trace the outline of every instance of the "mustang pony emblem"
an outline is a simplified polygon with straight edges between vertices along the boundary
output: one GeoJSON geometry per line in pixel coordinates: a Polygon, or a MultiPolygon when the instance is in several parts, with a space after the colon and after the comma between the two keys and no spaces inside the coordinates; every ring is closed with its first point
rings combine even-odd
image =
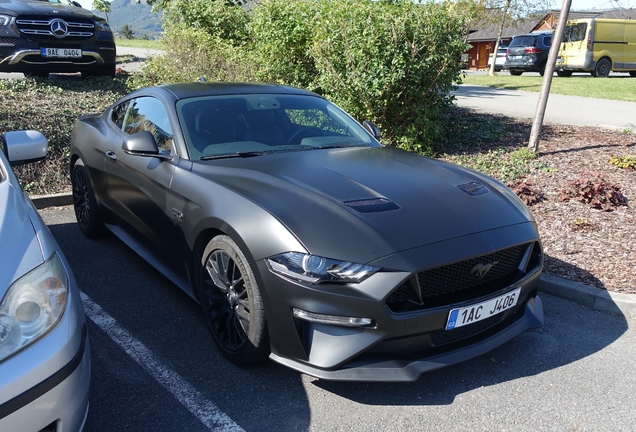
{"type": "Polygon", "coordinates": [[[492,268],[494,266],[499,263],[496,260],[495,262],[487,264],[485,264],[481,263],[474,266],[471,271],[471,275],[481,278],[487,274],[492,268]]]}

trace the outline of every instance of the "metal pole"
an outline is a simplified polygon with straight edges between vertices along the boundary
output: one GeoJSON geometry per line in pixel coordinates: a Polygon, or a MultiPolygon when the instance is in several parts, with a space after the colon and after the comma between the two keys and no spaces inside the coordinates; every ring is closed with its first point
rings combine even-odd
{"type": "Polygon", "coordinates": [[[546,107],[557,57],[566,26],[571,4],[571,0],[563,0],[563,5],[557,26],[557,30],[554,36],[546,65],[537,107],[531,131],[530,139],[528,145],[529,148],[536,152],[538,151],[539,143],[539,137],[545,114],[546,107]]]}

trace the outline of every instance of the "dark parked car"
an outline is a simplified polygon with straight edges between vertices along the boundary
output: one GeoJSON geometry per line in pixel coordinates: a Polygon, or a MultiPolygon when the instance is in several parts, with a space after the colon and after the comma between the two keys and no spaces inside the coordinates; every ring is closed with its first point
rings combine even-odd
{"type": "Polygon", "coordinates": [[[520,75],[524,72],[539,72],[543,77],[547,60],[553,37],[553,33],[550,31],[546,32],[539,32],[515,36],[509,45],[507,51],[505,64],[505,68],[509,69],[511,75],[520,75]]]}
{"type": "Polygon", "coordinates": [[[268,358],[310,375],[331,380],[414,381],[422,373],[487,352],[529,328],[543,325],[543,309],[537,291],[543,256],[536,225],[526,206],[504,185],[480,173],[379,144],[379,130],[368,121],[362,126],[340,109],[314,93],[277,85],[214,83],[183,83],[140,89],[123,98],[102,113],[82,116],[74,123],[70,162],[75,210],[79,227],[86,236],[96,236],[107,228],[200,303],[213,339],[221,353],[237,364],[248,364],[268,358]]]}
{"type": "Polygon", "coordinates": [[[100,75],[115,76],[116,50],[112,31],[105,20],[80,7],[78,3],[68,0],[0,0],[0,71],[9,72],[19,72],[46,77],[50,73],[66,73],[81,72],[83,76],[100,75]]]}
{"type": "Polygon", "coordinates": [[[11,131],[3,135],[4,147],[0,155],[0,432],[78,432],[82,430],[88,411],[91,362],[87,328],[79,291],[71,269],[59,246],[29,199],[22,190],[11,167],[44,158],[47,153],[47,139],[38,131],[11,131]]]}

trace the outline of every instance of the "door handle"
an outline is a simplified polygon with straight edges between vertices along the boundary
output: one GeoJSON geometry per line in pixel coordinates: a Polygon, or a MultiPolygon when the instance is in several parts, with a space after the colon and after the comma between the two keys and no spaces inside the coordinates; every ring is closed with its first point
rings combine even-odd
{"type": "Polygon", "coordinates": [[[109,150],[105,152],[105,155],[109,158],[113,160],[116,160],[116,155],[113,151],[109,150]]]}

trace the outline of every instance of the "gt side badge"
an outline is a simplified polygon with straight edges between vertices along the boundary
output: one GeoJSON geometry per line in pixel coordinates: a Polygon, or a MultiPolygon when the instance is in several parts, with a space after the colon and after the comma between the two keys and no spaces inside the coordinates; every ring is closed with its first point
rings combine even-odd
{"type": "Polygon", "coordinates": [[[172,212],[173,214],[176,219],[180,221],[183,221],[183,213],[174,208],[173,207],[172,212]]]}

